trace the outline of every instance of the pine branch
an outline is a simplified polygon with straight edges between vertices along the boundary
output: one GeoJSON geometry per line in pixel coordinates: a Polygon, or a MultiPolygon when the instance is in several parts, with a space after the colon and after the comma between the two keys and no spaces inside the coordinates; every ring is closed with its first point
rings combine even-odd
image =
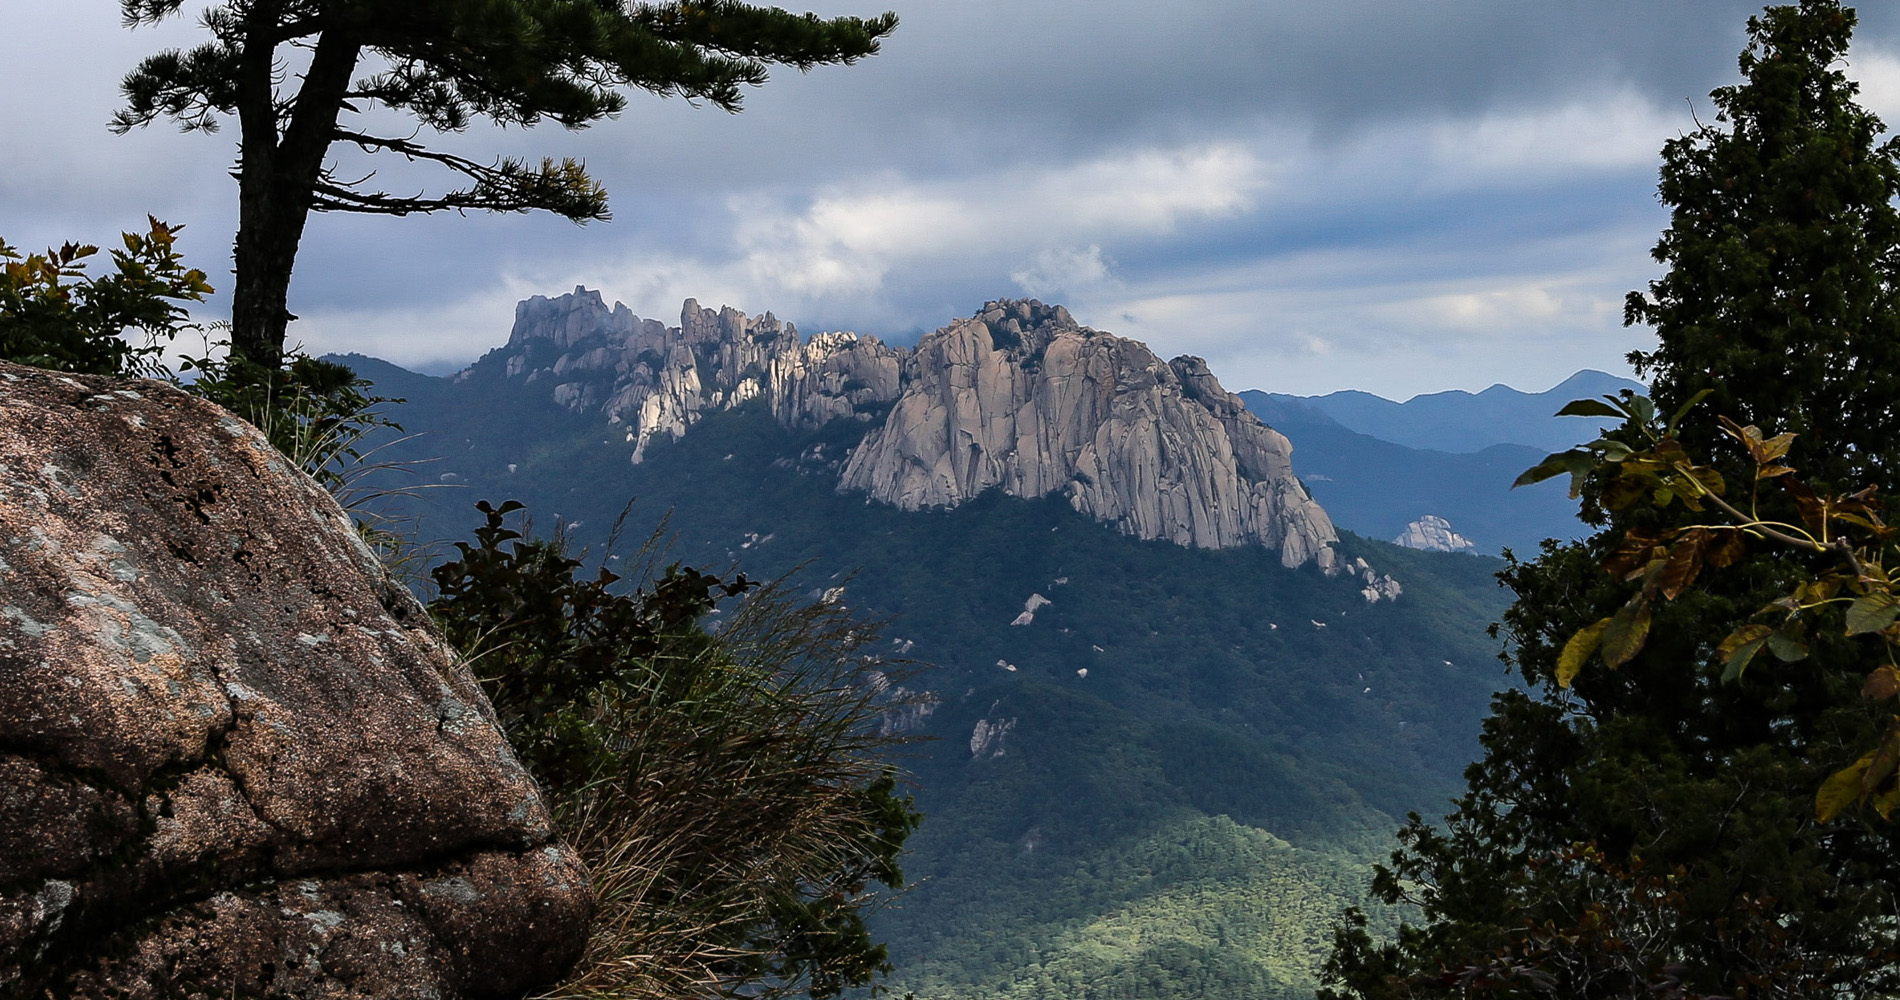
{"type": "Polygon", "coordinates": [[[359,182],[339,182],[327,169],[316,186],[312,209],[402,216],[447,211],[483,210],[500,212],[551,211],[578,222],[609,220],[605,191],[585,173],[584,165],[572,159],[544,159],[537,168],[531,168],[522,161],[505,157],[491,165],[422,146],[409,139],[379,137],[338,128],[334,137],[370,152],[392,152],[407,159],[434,162],[475,182],[471,187],[436,196],[404,196],[357,190],[359,182]]]}

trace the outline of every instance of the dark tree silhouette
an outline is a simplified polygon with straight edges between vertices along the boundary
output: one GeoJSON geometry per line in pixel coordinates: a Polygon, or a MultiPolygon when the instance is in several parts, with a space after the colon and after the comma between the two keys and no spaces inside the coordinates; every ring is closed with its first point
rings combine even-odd
{"type": "MultiPolygon", "coordinates": [[[[289,321],[288,291],[297,251],[311,210],[400,215],[450,210],[551,211],[579,222],[608,218],[606,193],[577,161],[499,159],[486,163],[422,145],[416,134],[461,132],[477,119],[527,127],[548,119],[575,130],[620,112],[628,88],[697,100],[732,112],[740,109],[743,87],[763,84],[773,64],[806,69],[871,56],[896,25],[896,16],[822,18],[726,0],[631,3],[620,0],[225,0],[200,16],[211,40],[189,50],[167,50],[146,58],[121,84],[127,102],[111,124],[120,133],[170,116],[187,131],[215,131],[226,116],[239,122],[239,208],[231,337],[237,355],[271,369],[279,362],[289,321]],[[434,163],[458,176],[462,187],[434,195],[393,194],[368,187],[371,176],[348,173],[330,157],[339,142],[366,153],[434,163]],[[379,108],[406,114],[417,128],[384,133],[367,124],[367,113],[379,108]]],[[[156,23],[178,14],[184,0],[120,0],[127,26],[156,23]]]]}

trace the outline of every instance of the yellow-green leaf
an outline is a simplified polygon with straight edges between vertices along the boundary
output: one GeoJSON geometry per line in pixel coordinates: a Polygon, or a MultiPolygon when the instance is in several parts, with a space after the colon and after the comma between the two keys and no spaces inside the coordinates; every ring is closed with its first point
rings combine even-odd
{"type": "Polygon", "coordinates": [[[1648,601],[1639,596],[1620,609],[1609,621],[1602,637],[1602,655],[1607,666],[1614,669],[1634,658],[1645,644],[1651,621],[1651,611],[1648,601]]]}
{"type": "Polygon", "coordinates": [[[1797,662],[1806,658],[1810,654],[1806,644],[1785,632],[1775,632],[1767,638],[1767,648],[1778,659],[1784,662],[1797,662]]]}
{"type": "Polygon", "coordinates": [[[1853,601],[1846,613],[1846,635],[1855,635],[1880,631],[1900,616],[1900,604],[1891,593],[1881,590],[1874,590],[1853,601]]]}
{"type": "Polygon", "coordinates": [[[1521,474],[1513,483],[1513,488],[1534,484],[1564,473],[1576,473],[1580,467],[1586,470],[1592,464],[1589,453],[1574,449],[1568,452],[1552,453],[1535,466],[1521,474]]]}
{"type": "Polygon", "coordinates": [[[1604,417],[1621,419],[1626,417],[1626,413],[1607,402],[1589,398],[1572,400],[1554,415],[1559,416],[1604,417]]]}
{"type": "Polygon", "coordinates": [[[1600,496],[1599,501],[1605,507],[1614,510],[1619,510],[1628,506],[1641,497],[1647,488],[1643,480],[1635,475],[1625,473],[1606,487],[1600,496]]]}
{"type": "Polygon", "coordinates": [[[1847,805],[1859,799],[1861,795],[1861,778],[1871,764],[1875,752],[1871,751],[1854,764],[1829,777],[1818,792],[1816,798],[1815,815],[1818,823],[1830,823],[1842,813],[1847,805]]]}
{"type": "Polygon", "coordinates": [[[1581,630],[1570,638],[1560,653],[1555,678],[1560,687],[1568,688],[1587,660],[1599,647],[1604,633],[1613,619],[1606,618],[1581,630]]]}
{"type": "Polygon", "coordinates": [[[1781,458],[1787,454],[1792,443],[1795,439],[1796,435],[1792,433],[1784,433],[1763,442],[1762,449],[1762,457],[1757,461],[1772,461],[1781,458]]]}
{"type": "Polygon", "coordinates": [[[1891,821],[1896,807],[1900,807],[1900,785],[1872,796],[1870,803],[1883,820],[1891,821]]]}
{"type": "Polygon", "coordinates": [[[1759,624],[1749,624],[1739,628],[1722,642],[1716,653],[1725,660],[1725,668],[1721,679],[1725,683],[1732,682],[1740,676],[1748,664],[1766,643],[1773,630],[1767,626],[1759,624]]]}

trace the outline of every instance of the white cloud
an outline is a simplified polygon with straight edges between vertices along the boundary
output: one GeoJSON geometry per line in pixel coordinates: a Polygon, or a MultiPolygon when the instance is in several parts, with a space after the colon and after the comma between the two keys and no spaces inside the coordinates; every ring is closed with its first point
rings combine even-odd
{"type": "Polygon", "coordinates": [[[1160,355],[1193,354],[1206,358],[1225,386],[1307,394],[1357,387],[1396,399],[1448,388],[1480,390],[1497,381],[1528,389],[1545,389],[1582,367],[1626,373],[1623,357],[1630,349],[1654,346],[1649,331],[1622,327],[1622,295],[1648,278],[1655,267],[1642,252],[1654,232],[1639,220],[1562,238],[1519,240],[1498,253],[1467,248],[1355,247],[1308,251],[1233,263],[1196,273],[1191,283],[1140,278],[1066,303],[1081,322],[1147,341],[1160,355]]]}
{"type": "Polygon", "coordinates": [[[1854,52],[1847,68],[1847,76],[1860,84],[1860,100],[1863,106],[1880,116],[1888,126],[1890,134],[1900,127],[1900,57],[1881,49],[1863,45],[1854,52]]]}
{"type": "Polygon", "coordinates": [[[1038,253],[1033,263],[1011,273],[1009,278],[1029,296],[1038,297],[1087,291],[1103,284],[1109,280],[1109,265],[1105,260],[1100,246],[1093,244],[1085,248],[1049,248],[1038,253]]]}
{"type": "Polygon", "coordinates": [[[1544,180],[1556,176],[1642,169],[1655,163],[1662,143],[1693,125],[1687,104],[1663,109],[1644,96],[1628,89],[1540,107],[1495,109],[1473,117],[1442,121],[1428,127],[1427,141],[1434,183],[1448,187],[1544,180]]]}
{"type": "Polygon", "coordinates": [[[1232,144],[1173,150],[1145,150],[1068,165],[1022,167],[948,181],[917,181],[886,174],[819,192],[802,210],[788,210],[759,197],[734,199],[735,240],[744,256],[743,266],[761,291],[777,289],[797,297],[874,292],[893,267],[925,261],[1010,255],[1019,259],[1055,243],[1167,234],[1184,221],[1232,216],[1250,208],[1266,182],[1266,165],[1247,148],[1232,144]]]}
{"type": "Polygon", "coordinates": [[[693,250],[657,232],[610,256],[538,259],[469,303],[441,311],[312,316],[302,335],[326,349],[377,349],[399,361],[454,357],[455,327],[481,347],[501,342],[513,299],[587,284],[642,314],[673,322],[683,298],[775,313],[814,333],[825,317],[850,316],[861,332],[889,335],[940,325],[991,297],[1016,291],[1064,304],[1090,325],[1150,341],[1158,352],[1204,355],[1228,386],[1318,393],[1349,382],[1394,396],[1450,387],[1481,388],[1493,381],[1553,383],[1582,366],[1612,368],[1645,335],[1620,328],[1621,295],[1648,277],[1654,210],[1587,221],[1562,237],[1510,231],[1417,232],[1387,218],[1420,203],[1405,193],[1449,172],[1474,176],[1540,155],[1547,173],[1530,194],[1636,159],[1629,151],[1564,158],[1537,148],[1580,112],[1567,108],[1464,122],[1472,165],[1447,167],[1456,148],[1442,123],[1396,129],[1385,142],[1327,146],[1284,133],[1250,147],[1232,144],[1131,152],[1074,164],[1011,168],[941,180],[886,172],[840,181],[801,199],[767,191],[733,197],[693,250]],[[1331,231],[1342,212],[1364,220],[1347,238],[1312,242],[1298,230],[1331,231]],[[948,286],[964,292],[919,309],[916,290],[948,286]],[[1192,265],[1151,266],[1214,246],[1192,265]]]}
{"type": "Polygon", "coordinates": [[[428,302],[409,308],[362,310],[336,310],[303,314],[292,328],[292,340],[311,354],[361,353],[414,369],[437,371],[461,367],[490,347],[501,346],[510,330],[516,303],[532,294],[549,294],[560,290],[541,287],[530,290],[517,282],[507,282],[481,294],[450,303],[428,302]]]}
{"type": "MultiPolygon", "coordinates": [[[[662,233],[637,242],[610,259],[540,261],[509,278],[510,285],[549,293],[583,282],[642,314],[671,319],[686,296],[795,318],[825,305],[863,317],[885,318],[902,330],[916,320],[891,296],[890,278],[899,273],[911,284],[959,275],[987,286],[987,295],[1007,294],[1010,281],[1034,294],[1068,294],[1112,284],[1110,249],[1117,241],[1164,242],[1185,225],[1235,218],[1254,208],[1267,185],[1267,162],[1244,147],[1233,144],[1132,152],[1071,164],[1013,166],[987,173],[937,180],[912,178],[886,172],[835,183],[802,199],[760,191],[732,197],[726,204],[728,238],[711,240],[711,250],[685,251],[662,233]]],[[[932,314],[932,326],[952,317],[932,314]]]]}
{"type": "Polygon", "coordinates": [[[1574,310],[1575,302],[1561,290],[1543,282],[1527,285],[1454,292],[1401,303],[1397,309],[1405,320],[1444,329],[1492,331],[1543,325],[1574,310]]]}

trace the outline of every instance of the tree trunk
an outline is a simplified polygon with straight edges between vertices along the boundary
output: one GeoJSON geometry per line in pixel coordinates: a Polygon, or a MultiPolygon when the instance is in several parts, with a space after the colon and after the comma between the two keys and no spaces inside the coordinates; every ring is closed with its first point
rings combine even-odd
{"type": "Polygon", "coordinates": [[[322,34],[280,139],[273,75],[275,18],[249,26],[241,75],[239,112],[242,134],[239,167],[239,224],[234,246],[235,276],[230,340],[234,355],[270,368],[280,365],[291,315],[287,303],[292,271],[317,184],[361,45],[332,30],[322,34]]]}
{"type": "Polygon", "coordinates": [[[240,221],[234,247],[235,283],[232,306],[231,347],[235,355],[272,369],[280,364],[289,321],[295,318],[287,308],[289,282],[307,211],[285,211],[281,192],[271,192],[268,179],[240,177],[240,221]]]}

